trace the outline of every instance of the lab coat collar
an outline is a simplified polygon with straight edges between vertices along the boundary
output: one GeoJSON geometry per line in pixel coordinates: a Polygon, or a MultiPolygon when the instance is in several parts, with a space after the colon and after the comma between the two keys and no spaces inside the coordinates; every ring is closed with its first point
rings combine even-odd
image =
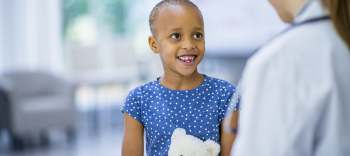
{"type": "Polygon", "coordinates": [[[305,4],[301,10],[298,14],[293,23],[296,24],[303,22],[307,20],[309,20],[313,18],[317,18],[327,16],[329,16],[329,13],[326,7],[324,7],[320,1],[321,0],[309,0],[309,1],[305,3],[305,4]]]}

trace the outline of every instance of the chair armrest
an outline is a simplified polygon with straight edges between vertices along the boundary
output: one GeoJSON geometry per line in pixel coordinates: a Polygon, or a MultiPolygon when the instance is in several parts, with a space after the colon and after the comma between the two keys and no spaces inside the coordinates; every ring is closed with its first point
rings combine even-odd
{"type": "Polygon", "coordinates": [[[52,85],[54,92],[58,93],[62,93],[67,94],[65,93],[70,93],[70,94],[75,92],[77,85],[65,79],[56,79],[56,82],[52,85]]]}

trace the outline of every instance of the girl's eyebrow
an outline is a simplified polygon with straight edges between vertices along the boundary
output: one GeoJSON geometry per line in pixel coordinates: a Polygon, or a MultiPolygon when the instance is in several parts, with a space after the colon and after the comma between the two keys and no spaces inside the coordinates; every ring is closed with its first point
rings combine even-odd
{"type": "Polygon", "coordinates": [[[173,29],[168,30],[171,32],[174,31],[178,31],[183,29],[181,28],[175,28],[173,29]]]}
{"type": "Polygon", "coordinates": [[[195,27],[194,30],[203,30],[203,28],[199,27],[195,27]]]}
{"type": "MultiPolygon", "coordinates": [[[[183,29],[181,28],[172,28],[174,29],[170,29],[169,32],[179,31],[183,29]]],[[[198,30],[203,31],[203,28],[201,27],[196,27],[192,30],[198,30]]]]}

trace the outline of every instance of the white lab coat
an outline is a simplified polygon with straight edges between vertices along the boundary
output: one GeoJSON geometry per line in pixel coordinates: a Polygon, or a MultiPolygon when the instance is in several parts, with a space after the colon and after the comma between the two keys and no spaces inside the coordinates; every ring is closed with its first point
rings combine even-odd
{"type": "MultiPolygon", "coordinates": [[[[249,59],[242,76],[242,108],[240,114],[238,134],[231,153],[232,156],[350,156],[350,50],[338,35],[330,20],[307,24],[297,27],[277,37],[249,59]]],[[[295,24],[312,18],[329,15],[318,0],[313,0],[303,13],[295,18],[295,24]]]]}

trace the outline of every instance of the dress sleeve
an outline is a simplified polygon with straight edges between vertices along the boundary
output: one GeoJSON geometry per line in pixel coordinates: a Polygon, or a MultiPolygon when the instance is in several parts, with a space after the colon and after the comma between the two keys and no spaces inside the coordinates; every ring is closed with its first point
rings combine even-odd
{"type": "Polygon", "coordinates": [[[234,101],[231,101],[234,99],[232,99],[236,93],[236,87],[232,84],[228,82],[227,83],[225,86],[223,95],[224,99],[221,101],[223,101],[222,106],[221,115],[219,116],[220,122],[227,116],[234,112],[235,111],[240,107],[240,94],[238,99],[234,101]]]}
{"type": "Polygon", "coordinates": [[[131,91],[126,98],[124,102],[124,105],[121,109],[122,113],[126,113],[131,116],[135,119],[141,123],[143,123],[142,120],[141,113],[141,109],[139,100],[136,99],[137,96],[135,95],[137,94],[136,89],[132,91],[131,91]]]}

